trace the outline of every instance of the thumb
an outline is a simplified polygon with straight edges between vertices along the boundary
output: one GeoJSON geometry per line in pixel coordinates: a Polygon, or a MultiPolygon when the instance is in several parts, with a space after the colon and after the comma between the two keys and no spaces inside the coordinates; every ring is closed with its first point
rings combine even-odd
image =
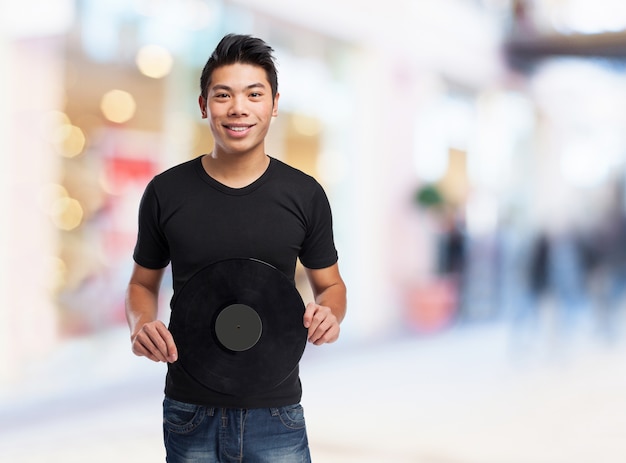
{"type": "Polygon", "coordinates": [[[312,302],[309,302],[306,307],[303,319],[303,323],[305,328],[309,328],[311,325],[312,320],[315,312],[316,306],[316,304],[312,302]]]}
{"type": "Polygon", "coordinates": [[[176,346],[172,340],[171,344],[168,344],[168,357],[167,357],[169,362],[172,363],[176,362],[178,359],[178,354],[176,346]]]}
{"type": "Polygon", "coordinates": [[[172,363],[178,360],[178,353],[176,345],[172,336],[168,329],[163,325],[159,325],[158,328],[160,332],[161,336],[164,340],[166,345],[167,353],[167,358],[168,362],[172,363]]]}

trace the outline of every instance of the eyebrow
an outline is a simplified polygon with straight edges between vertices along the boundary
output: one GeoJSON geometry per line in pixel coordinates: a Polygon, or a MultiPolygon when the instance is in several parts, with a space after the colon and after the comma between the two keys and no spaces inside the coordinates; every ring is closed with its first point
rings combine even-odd
{"type": "MultiPolygon", "coordinates": [[[[230,91],[234,90],[230,87],[226,85],[222,84],[217,84],[211,87],[212,92],[213,91],[218,90],[222,90],[230,91]]],[[[246,90],[248,89],[259,88],[263,88],[267,87],[263,84],[264,83],[258,82],[247,85],[245,88],[246,90]]]]}

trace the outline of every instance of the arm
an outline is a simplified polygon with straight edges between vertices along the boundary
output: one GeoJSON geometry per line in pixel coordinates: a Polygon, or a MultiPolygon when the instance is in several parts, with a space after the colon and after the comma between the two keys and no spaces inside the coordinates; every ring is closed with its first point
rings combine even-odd
{"type": "Polygon", "coordinates": [[[323,269],[305,269],[315,298],[315,302],[310,302],[306,307],[304,318],[304,325],[308,330],[308,340],[316,345],[335,342],[338,338],[340,330],[340,324],[346,314],[346,287],[339,273],[338,263],[323,269]]]}
{"type": "Polygon", "coordinates": [[[135,355],[144,356],[156,362],[174,362],[177,358],[177,352],[175,344],[170,332],[163,323],[157,319],[158,313],[158,295],[162,278],[165,269],[149,269],[135,264],[128,287],[126,295],[126,316],[131,333],[132,350],[135,355]]]}

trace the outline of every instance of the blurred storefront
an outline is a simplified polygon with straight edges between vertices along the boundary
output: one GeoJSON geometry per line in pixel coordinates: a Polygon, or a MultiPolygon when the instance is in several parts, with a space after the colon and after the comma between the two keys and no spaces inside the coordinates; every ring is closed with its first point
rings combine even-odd
{"type": "MultiPolygon", "coordinates": [[[[288,1],[226,0],[134,1],[28,0],[16,7],[4,2],[0,54],[8,72],[0,73],[0,93],[11,104],[0,107],[0,131],[2,191],[0,210],[8,226],[1,231],[0,288],[6,296],[0,310],[0,336],[7,367],[1,380],[20,374],[22,366],[68,337],[82,336],[124,324],[124,291],[130,270],[138,201],[146,183],[155,173],[211,149],[210,133],[197,111],[198,77],[210,50],[225,32],[242,32],[264,37],[276,50],[279,70],[280,112],[270,132],[268,152],[317,177],[327,189],[333,206],[342,269],[349,288],[350,312],[344,332],[348,342],[387,336],[390,332],[433,333],[462,321],[480,321],[523,313],[529,296],[527,273],[535,237],[544,232],[563,245],[563,237],[594,244],[617,209],[622,214],[626,118],[620,109],[626,101],[623,60],[625,21],[619,22],[620,15],[594,16],[592,31],[581,2],[525,2],[512,0],[380,2],[356,9],[358,2],[321,1],[294,5],[288,1]]],[[[579,246],[559,247],[570,272],[555,271],[568,289],[586,278],[579,246]]],[[[168,293],[164,292],[162,307],[167,317],[168,293]]],[[[588,296],[565,292],[579,301],[588,296]]]]}

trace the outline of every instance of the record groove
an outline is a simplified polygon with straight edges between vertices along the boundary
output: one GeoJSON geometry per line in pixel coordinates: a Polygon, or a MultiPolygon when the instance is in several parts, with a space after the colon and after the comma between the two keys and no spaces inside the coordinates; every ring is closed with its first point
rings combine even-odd
{"type": "Polygon", "coordinates": [[[204,387],[227,394],[242,395],[266,392],[277,386],[289,376],[298,365],[306,345],[307,330],[303,325],[304,304],[299,293],[291,281],[281,272],[271,265],[256,259],[237,258],[219,261],[201,270],[188,280],[178,293],[173,305],[169,326],[178,350],[180,366],[204,387]]]}

